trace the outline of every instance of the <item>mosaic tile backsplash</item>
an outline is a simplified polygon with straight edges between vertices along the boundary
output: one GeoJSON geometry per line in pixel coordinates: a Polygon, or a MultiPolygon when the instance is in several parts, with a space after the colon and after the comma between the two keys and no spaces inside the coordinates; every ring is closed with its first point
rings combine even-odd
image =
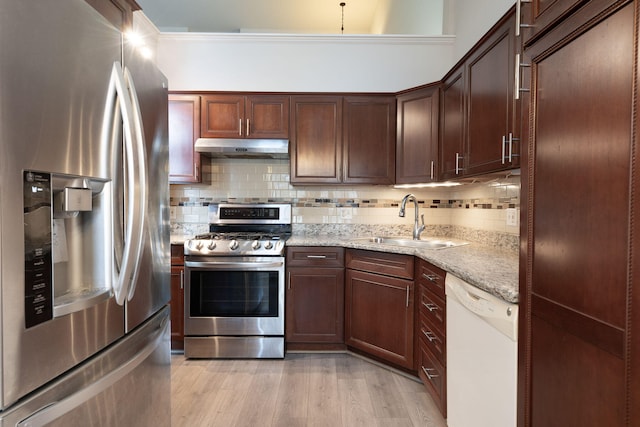
{"type": "Polygon", "coordinates": [[[233,159],[203,159],[203,183],[195,185],[171,185],[171,226],[173,234],[192,235],[208,231],[207,218],[209,204],[221,202],[244,203],[269,202],[293,204],[293,233],[338,234],[410,234],[414,218],[414,204],[409,203],[405,218],[398,217],[400,203],[405,194],[413,193],[419,201],[419,210],[427,226],[424,234],[460,238],[517,251],[519,226],[506,226],[506,208],[520,209],[520,177],[516,176],[495,179],[489,182],[475,183],[454,187],[399,189],[387,186],[293,186],[289,184],[289,160],[233,159]]]}

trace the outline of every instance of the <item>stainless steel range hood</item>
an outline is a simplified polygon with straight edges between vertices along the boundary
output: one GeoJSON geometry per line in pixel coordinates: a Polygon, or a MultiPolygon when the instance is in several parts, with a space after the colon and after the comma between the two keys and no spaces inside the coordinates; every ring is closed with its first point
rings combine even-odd
{"type": "Polygon", "coordinates": [[[195,144],[195,150],[209,157],[238,158],[265,158],[284,159],[289,158],[288,148],[289,144],[289,140],[275,139],[234,139],[212,138],[198,138],[195,144]]]}

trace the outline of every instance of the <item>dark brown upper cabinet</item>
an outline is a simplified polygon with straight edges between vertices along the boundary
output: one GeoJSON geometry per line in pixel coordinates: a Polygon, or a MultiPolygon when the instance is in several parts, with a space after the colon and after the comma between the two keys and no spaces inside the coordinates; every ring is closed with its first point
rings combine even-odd
{"type": "Polygon", "coordinates": [[[438,154],[438,144],[439,92],[438,83],[408,91],[397,96],[397,125],[396,148],[396,184],[428,183],[437,180],[439,167],[438,154]]]}
{"type": "Polygon", "coordinates": [[[289,109],[290,97],[285,95],[255,95],[233,94],[210,94],[202,96],[201,138],[243,138],[266,139],[287,139],[289,135],[289,109]]]}
{"type": "Polygon", "coordinates": [[[512,8],[443,79],[440,100],[440,179],[444,180],[474,176],[511,169],[519,167],[520,137],[521,123],[520,92],[516,87],[516,74],[520,75],[520,47],[516,32],[515,8],[512,8]]]}
{"type": "Polygon", "coordinates": [[[291,175],[290,179],[292,184],[393,184],[395,177],[395,96],[349,96],[307,95],[292,97],[291,156],[291,175]]]}
{"type": "Polygon", "coordinates": [[[475,175],[512,168],[519,165],[518,156],[520,129],[519,110],[515,92],[515,74],[520,65],[516,63],[516,53],[519,49],[515,35],[515,14],[512,13],[491,31],[478,47],[474,49],[466,63],[467,91],[466,163],[464,174],[475,175]]]}
{"type": "Polygon", "coordinates": [[[387,96],[348,96],[344,98],[343,111],[343,147],[344,151],[343,160],[343,182],[351,184],[383,184],[392,185],[395,181],[395,158],[396,102],[395,97],[387,96]]]}
{"type": "Polygon", "coordinates": [[[342,97],[336,96],[308,95],[310,96],[292,96],[291,114],[292,118],[290,149],[290,180],[292,184],[322,183],[328,184],[341,182],[342,148],[342,97]]]}
{"type": "Polygon", "coordinates": [[[169,149],[169,183],[198,183],[202,181],[201,166],[201,155],[194,150],[194,144],[200,133],[200,96],[185,94],[170,94],[168,100],[168,127],[169,149]]]}
{"type": "Polygon", "coordinates": [[[584,0],[517,0],[516,9],[520,16],[519,25],[519,31],[522,36],[524,44],[531,44],[545,33],[561,23],[565,18],[577,12],[579,13],[575,16],[584,15],[580,18],[585,22],[591,17],[602,12],[612,4],[617,2],[613,0],[600,0],[596,1],[584,0]]]}

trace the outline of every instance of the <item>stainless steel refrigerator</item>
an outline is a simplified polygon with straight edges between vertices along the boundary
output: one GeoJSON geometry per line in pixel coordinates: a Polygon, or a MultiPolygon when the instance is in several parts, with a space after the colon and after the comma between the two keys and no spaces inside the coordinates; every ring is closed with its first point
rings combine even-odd
{"type": "Polygon", "coordinates": [[[163,75],[113,26],[83,0],[0,0],[0,426],[155,426],[170,425],[170,345],[169,322],[170,275],[167,119],[167,83],[163,75]]]}

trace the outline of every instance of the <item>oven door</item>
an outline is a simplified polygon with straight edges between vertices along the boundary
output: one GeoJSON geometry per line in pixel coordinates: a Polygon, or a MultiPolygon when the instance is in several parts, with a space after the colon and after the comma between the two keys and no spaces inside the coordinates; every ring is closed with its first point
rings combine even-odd
{"type": "Polygon", "coordinates": [[[284,257],[219,257],[186,257],[185,262],[185,336],[284,336],[284,257]]]}

